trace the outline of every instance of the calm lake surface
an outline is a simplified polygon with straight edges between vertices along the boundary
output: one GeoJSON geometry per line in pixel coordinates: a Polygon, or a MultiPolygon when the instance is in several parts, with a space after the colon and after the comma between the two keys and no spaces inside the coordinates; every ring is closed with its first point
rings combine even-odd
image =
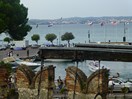
{"type": "MultiPolygon", "coordinates": [[[[57,35],[57,39],[54,40],[54,44],[57,44],[57,40],[60,42],[58,43],[64,44],[68,42],[64,41],[61,41],[60,37],[66,32],[72,32],[75,37],[75,39],[71,40],[71,43],[88,43],[88,31],[90,31],[90,41],[93,42],[108,42],[110,40],[112,42],[121,42],[123,41],[123,37],[125,34],[126,38],[127,43],[128,42],[132,42],[132,23],[126,24],[125,27],[126,32],[124,35],[124,23],[121,23],[114,26],[110,24],[105,24],[104,26],[100,26],[100,24],[94,24],[91,26],[90,26],[86,24],[72,24],[56,25],[51,26],[53,27],[49,27],[46,25],[39,25],[36,29],[36,26],[34,25],[32,25],[32,29],[25,38],[25,40],[29,40],[29,43],[32,44],[37,42],[31,40],[31,36],[34,34],[39,34],[40,36],[40,40],[38,42],[39,44],[43,44],[49,42],[45,40],[45,35],[49,33],[53,33],[57,35]]],[[[1,34],[0,36],[0,40],[4,40],[2,39],[6,36],[5,34],[1,34]]]]}
{"type": "MultiPolygon", "coordinates": [[[[113,61],[115,62],[111,61],[101,61],[101,64],[104,64],[106,67],[110,68],[110,75],[112,76],[116,75],[117,71],[120,75],[120,77],[127,80],[128,78],[131,79],[132,79],[132,63],[130,62],[117,62],[113,61]]],[[[46,62],[45,61],[44,66],[53,65],[56,67],[55,70],[55,79],[57,79],[60,75],[62,79],[64,79],[66,75],[66,73],[65,69],[69,67],[70,66],[77,66],[77,63],[75,62],[46,62]]],[[[92,60],[86,60],[88,61],[79,62],[78,67],[80,69],[88,76],[90,76],[91,73],[93,73],[89,70],[88,65],[88,63],[92,60]]],[[[36,69],[38,70],[41,68],[36,69]]]]}
{"type": "Polygon", "coordinates": [[[127,39],[126,40],[126,41],[131,42],[132,42],[132,23],[126,24],[125,26],[126,32],[124,35],[124,23],[121,23],[119,24],[115,26],[114,26],[110,24],[105,24],[104,26],[100,26],[100,24],[94,24],[91,26],[90,26],[86,24],[77,24],[61,25],[54,25],[51,27],[46,26],[48,25],[39,25],[39,26],[37,29],[35,25],[31,27],[33,27],[33,28],[31,32],[27,35],[25,39],[29,40],[31,43],[35,43],[35,42],[31,40],[31,36],[34,34],[38,34],[40,35],[40,39],[39,43],[42,44],[43,44],[48,41],[45,40],[45,35],[49,33],[53,33],[57,35],[57,38],[55,41],[54,39],[54,44],[57,44],[57,40],[58,39],[60,43],[61,43],[63,44],[68,42],[62,41],[60,39],[61,35],[62,35],[66,32],[72,32],[75,37],[75,39],[71,40],[71,43],[87,43],[88,41],[88,31],[90,31],[90,41],[93,42],[103,42],[107,41],[107,43],[110,39],[112,42],[121,41],[119,42],[123,41],[123,36],[125,35],[127,39]]]}

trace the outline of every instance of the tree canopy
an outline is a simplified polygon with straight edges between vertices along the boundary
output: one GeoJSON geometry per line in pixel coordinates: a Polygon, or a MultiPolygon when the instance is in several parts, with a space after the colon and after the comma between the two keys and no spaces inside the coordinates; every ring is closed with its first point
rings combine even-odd
{"type": "Polygon", "coordinates": [[[38,34],[34,34],[31,38],[34,42],[35,40],[37,44],[39,39],[40,41],[40,36],[38,34]]]}
{"type": "Polygon", "coordinates": [[[31,28],[32,27],[27,24],[28,20],[27,16],[28,14],[28,9],[26,7],[25,8],[23,4],[20,4],[20,0],[1,0],[0,3],[0,33],[8,33],[11,38],[15,40],[23,40],[24,38],[31,29],[31,28]]]}
{"type": "Polygon", "coordinates": [[[73,34],[70,32],[66,32],[65,34],[61,36],[61,40],[64,41],[66,40],[68,42],[68,46],[70,46],[70,40],[74,39],[75,38],[73,34]]]}
{"type": "Polygon", "coordinates": [[[12,41],[12,39],[8,37],[5,37],[4,40],[4,42],[8,42],[9,45],[10,41],[12,41]]]}
{"type": "Polygon", "coordinates": [[[46,35],[45,38],[48,42],[49,40],[53,45],[53,42],[57,37],[54,33],[50,33],[46,35]]]}

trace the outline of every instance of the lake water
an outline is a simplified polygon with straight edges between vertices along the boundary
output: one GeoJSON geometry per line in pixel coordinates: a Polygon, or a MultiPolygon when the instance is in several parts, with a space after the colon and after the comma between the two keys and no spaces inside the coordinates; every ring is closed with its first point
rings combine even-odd
{"type": "MultiPolygon", "coordinates": [[[[107,67],[110,68],[110,75],[112,76],[116,75],[117,71],[119,73],[121,78],[123,78],[127,80],[128,78],[132,80],[132,71],[131,73],[132,69],[132,63],[130,62],[117,62],[113,61],[115,62],[111,61],[101,61],[101,64],[103,64],[107,67]]],[[[55,70],[55,79],[56,79],[60,76],[64,79],[66,75],[66,73],[65,69],[70,66],[77,66],[77,63],[75,62],[44,62],[44,66],[53,65],[56,67],[55,70]]],[[[78,64],[78,68],[82,70],[87,76],[91,76],[90,75],[92,72],[89,70],[88,65],[88,63],[92,60],[86,60],[88,61],[79,62],[78,64]]],[[[41,68],[36,69],[38,70],[41,68]]]]}
{"type": "MultiPolygon", "coordinates": [[[[60,41],[58,42],[63,44],[68,42],[64,41],[61,41],[61,35],[62,35],[66,32],[72,32],[75,38],[76,39],[71,40],[71,43],[88,43],[88,31],[90,31],[90,41],[93,42],[108,42],[110,40],[111,42],[115,42],[117,41],[119,42],[123,41],[123,37],[125,34],[126,38],[127,43],[128,42],[132,42],[132,23],[126,24],[125,27],[126,32],[124,35],[124,23],[121,23],[114,26],[111,24],[105,24],[104,26],[100,26],[100,24],[94,24],[91,26],[90,26],[86,24],[72,24],[56,25],[51,26],[53,27],[49,27],[46,25],[39,25],[36,29],[36,26],[34,25],[32,25],[32,29],[25,38],[25,40],[29,40],[29,43],[32,44],[37,42],[31,40],[31,36],[34,34],[39,34],[40,36],[40,40],[38,42],[39,44],[43,44],[49,42],[45,40],[45,35],[49,33],[53,33],[57,35],[57,39],[54,40],[54,44],[57,44],[57,40],[60,41]]],[[[0,40],[4,40],[2,39],[6,36],[5,34],[1,34],[0,36],[0,40]]]]}
{"type": "MultiPolygon", "coordinates": [[[[100,24],[94,24],[91,26],[86,25],[88,24],[78,24],[60,25],[54,25],[51,27],[46,26],[48,25],[39,25],[37,29],[35,25],[31,26],[33,27],[32,29],[25,38],[25,40],[29,40],[30,45],[31,44],[35,44],[36,42],[31,40],[31,36],[34,34],[39,34],[40,36],[40,40],[37,42],[40,44],[44,44],[48,42],[49,43],[45,38],[45,35],[49,33],[53,33],[57,35],[57,39],[55,41],[54,39],[54,44],[58,44],[58,42],[62,44],[68,43],[65,41],[61,41],[60,37],[66,32],[72,32],[75,37],[75,39],[71,40],[71,43],[88,43],[88,31],[90,31],[90,41],[93,42],[108,42],[109,40],[112,42],[122,42],[123,40],[123,36],[125,35],[126,37],[126,41],[128,42],[132,42],[132,23],[126,24],[125,29],[126,29],[126,33],[124,34],[124,24],[122,23],[119,24],[114,26],[110,24],[106,24],[103,26],[98,25],[100,24]]],[[[126,79],[128,78],[132,79],[132,63],[130,62],[121,62],[101,61],[101,63],[109,67],[111,71],[111,75],[113,75],[117,73],[118,72],[120,73],[121,77],[126,79]]],[[[56,66],[56,80],[60,75],[63,79],[65,76],[65,68],[67,68],[69,66],[76,66],[76,63],[74,62],[46,62],[45,65],[52,65],[56,66]]],[[[83,70],[86,75],[89,76],[91,73],[88,68],[87,66],[87,62],[89,62],[89,60],[86,62],[79,62],[79,64],[78,65],[81,70],[83,70]]],[[[1,34],[0,39],[1,40],[6,36],[3,34],[1,34]]]]}
{"type": "MultiPolygon", "coordinates": [[[[115,26],[111,25],[112,24],[107,24],[103,26],[98,25],[100,24],[95,24],[91,26],[90,26],[86,24],[77,24],[61,25],[54,25],[51,27],[46,26],[48,25],[39,25],[39,26],[37,29],[36,26],[32,26],[33,28],[29,34],[27,35],[25,39],[29,40],[31,43],[35,43],[35,42],[31,40],[31,36],[34,34],[39,34],[40,36],[40,38],[39,43],[42,44],[48,41],[45,40],[45,35],[49,33],[53,33],[57,35],[57,37],[60,43],[68,43],[64,41],[61,41],[60,39],[61,35],[62,35],[66,32],[72,32],[75,37],[75,39],[71,40],[71,43],[87,43],[88,41],[88,31],[90,31],[90,41],[93,42],[101,42],[101,41],[103,42],[108,41],[110,40],[114,42],[119,41],[123,41],[124,31],[124,25],[125,24],[121,23],[115,26]]],[[[125,25],[126,31],[125,35],[127,39],[126,40],[126,41],[131,42],[132,42],[132,23],[130,23],[125,25]]],[[[57,44],[57,38],[55,41],[54,39],[54,44],[57,44]]]]}

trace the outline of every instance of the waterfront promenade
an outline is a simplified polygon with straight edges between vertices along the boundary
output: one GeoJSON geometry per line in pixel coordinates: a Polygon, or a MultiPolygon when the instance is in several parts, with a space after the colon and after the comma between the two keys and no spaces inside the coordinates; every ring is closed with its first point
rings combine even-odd
{"type": "Polygon", "coordinates": [[[79,46],[71,47],[51,47],[37,48],[33,48],[29,47],[25,50],[11,50],[9,49],[0,51],[0,60],[1,60],[6,57],[8,57],[8,53],[11,51],[13,51],[13,56],[16,56],[20,58],[26,58],[28,56],[27,53],[28,49],[29,51],[29,57],[36,56],[38,55],[38,51],[42,51],[42,55],[39,56],[51,59],[49,58],[53,58],[64,59],[62,58],[69,59],[74,59],[76,57],[77,59],[76,55],[80,58],[84,60],[98,60],[115,61],[127,61],[131,62],[132,60],[132,50],[131,52],[132,46],[124,45],[111,45],[107,44],[103,45],[97,44],[86,44],[84,45],[80,44],[79,46]],[[52,56],[51,54],[52,51],[52,56]],[[59,55],[62,54],[61,56],[59,55]]]}
{"type": "Polygon", "coordinates": [[[19,58],[26,58],[27,56],[27,50],[29,50],[29,57],[31,57],[37,55],[37,54],[39,50],[39,48],[34,48],[34,49],[30,47],[25,50],[12,50],[8,49],[0,51],[0,60],[1,60],[6,57],[8,57],[8,53],[11,51],[13,51],[13,56],[17,56],[17,54],[19,58]]]}

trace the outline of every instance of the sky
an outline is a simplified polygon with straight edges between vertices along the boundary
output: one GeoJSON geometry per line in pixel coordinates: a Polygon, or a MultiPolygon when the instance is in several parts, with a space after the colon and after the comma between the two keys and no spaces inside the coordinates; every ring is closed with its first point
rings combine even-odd
{"type": "Polygon", "coordinates": [[[28,8],[28,18],[31,19],[57,19],[63,17],[61,18],[78,17],[94,17],[111,16],[132,16],[132,0],[21,0],[21,4],[25,4],[23,5],[28,8]]]}

